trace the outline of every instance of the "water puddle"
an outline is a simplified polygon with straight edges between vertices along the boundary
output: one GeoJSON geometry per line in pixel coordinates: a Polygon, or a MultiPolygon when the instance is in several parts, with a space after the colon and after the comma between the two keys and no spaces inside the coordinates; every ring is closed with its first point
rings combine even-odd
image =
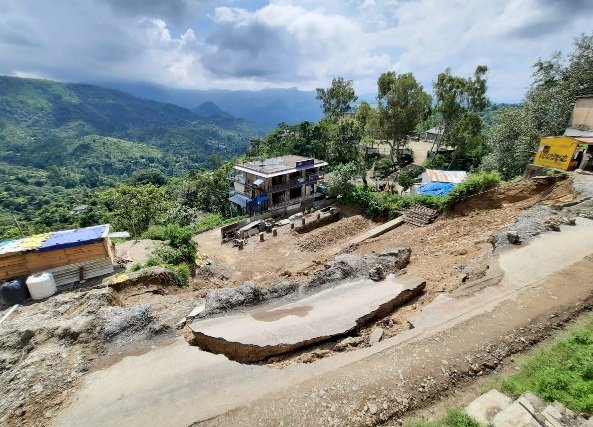
{"type": "Polygon", "coordinates": [[[304,306],[299,306],[287,309],[281,309],[262,311],[254,313],[250,316],[257,321],[269,322],[273,322],[281,319],[285,317],[293,315],[293,316],[304,317],[308,315],[312,308],[309,304],[304,306]]]}

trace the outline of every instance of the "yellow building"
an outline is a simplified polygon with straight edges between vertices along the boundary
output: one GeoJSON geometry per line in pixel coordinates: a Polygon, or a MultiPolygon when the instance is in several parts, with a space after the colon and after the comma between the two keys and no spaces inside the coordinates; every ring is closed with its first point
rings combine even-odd
{"type": "Polygon", "coordinates": [[[542,138],[534,160],[534,164],[542,166],[564,170],[568,170],[570,167],[578,145],[578,141],[573,138],[564,136],[559,136],[557,137],[550,137],[542,138]]]}

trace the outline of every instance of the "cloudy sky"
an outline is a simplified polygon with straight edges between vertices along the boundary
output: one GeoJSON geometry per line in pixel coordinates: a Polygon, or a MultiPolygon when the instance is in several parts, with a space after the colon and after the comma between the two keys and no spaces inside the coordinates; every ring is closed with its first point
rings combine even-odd
{"type": "Polygon", "coordinates": [[[455,74],[470,75],[479,63],[489,66],[489,95],[495,102],[520,100],[530,82],[532,64],[540,57],[547,58],[556,50],[569,51],[575,35],[593,30],[593,0],[201,0],[0,0],[0,74],[54,79],[64,81],[118,81],[154,83],[171,87],[200,88],[256,89],[266,87],[297,87],[305,90],[328,85],[333,76],[340,75],[353,80],[359,93],[375,93],[377,76],[384,71],[411,72],[429,89],[438,73],[450,66],[455,74]]]}

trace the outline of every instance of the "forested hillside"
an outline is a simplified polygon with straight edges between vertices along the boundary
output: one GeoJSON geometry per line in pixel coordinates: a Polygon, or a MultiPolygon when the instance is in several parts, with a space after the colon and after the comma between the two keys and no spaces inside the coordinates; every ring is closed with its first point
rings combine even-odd
{"type": "Polygon", "coordinates": [[[244,153],[250,138],[259,134],[258,128],[246,121],[226,114],[223,120],[206,120],[190,110],[175,105],[140,99],[125,93],[92,85],[66,84],[43,80],[0,77],[0,216],[16,213],[25,216],[54,201],[83,203],[86,190],[110,186],[132,175],[136,169],[154,168],[169,176],[186,174],[195,169],[208,168],[224,159],[244,153]]]}

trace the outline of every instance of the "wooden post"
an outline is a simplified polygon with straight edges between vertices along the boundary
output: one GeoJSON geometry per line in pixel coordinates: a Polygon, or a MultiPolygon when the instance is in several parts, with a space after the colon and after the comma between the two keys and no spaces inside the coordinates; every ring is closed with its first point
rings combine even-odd
{"type": "Polygon", "coordinates": [[[294,229],[294,225],[295,227],[294,222],[291,221],[291,227],[289,228],[294,229]]]}
{"type": "Polygon", "coordinates": [[[264,240],[264,233],[262,232],[259,233],[260,241],[261,242],[265,241],[264,240]]]}
{"type": "Polygon", "coordinates": [[[238,249],[241,250],[244,248],[244,241],[242,238],[240,241],[239,239],[238,245],[238,249]]]}
{"type": "Polygon", "coordinates": [[[303,226],[306,224],[306,220],[305,217],[302,217],[302,221],[301,222],[303,226]]]}
{"type": "Polygon", "coordinates": [[[277,237],[277,230],[278,229],[274,228],[273,227],[272,232],[273,237],[277,237]]]}

